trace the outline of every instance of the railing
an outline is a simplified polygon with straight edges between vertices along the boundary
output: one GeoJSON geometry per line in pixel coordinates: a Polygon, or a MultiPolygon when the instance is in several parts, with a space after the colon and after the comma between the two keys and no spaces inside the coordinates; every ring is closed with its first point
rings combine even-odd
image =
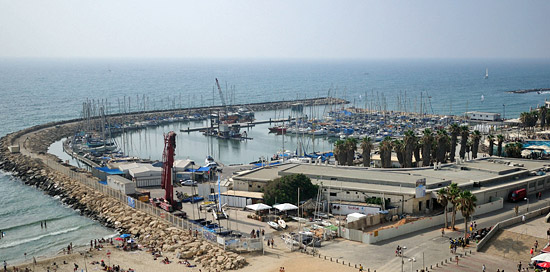
{"type": "Polygon", "coordinates": [[[538,216],[549,213],[550,211],[550,207],[544,207],[534,211],[526,213],[523,215],[516,216],[506,220],[497,223],[493,227],[486,235],[482,240],[480,240],[476,246],[476,251],[480,251],[485,245],[498,231],[500,229],[522,222],[524,215],[526,220],[538,216]]]}
{"type": "Polygon", "coordinates": [[[226,249],[237,251],[251,251],[262,250],[263,244],[261,238],[229,238],[218,235],[205,229],[201,226],[192,223],[185,219],[177,217],[166,211],[135,199],[122,193],[122,192],[101,184],[96,180],[83,173],[76,172],[54,160],[49,159],[44,160],[45,164],[54,170],[67,176],[79,182],[92,189],[104,194],[112,197],[123,204],[152,216],[157,217],[173,226],[187,231],[191,230],[193,235],[197,234],[197,238],[201,238],[226,249]]]}

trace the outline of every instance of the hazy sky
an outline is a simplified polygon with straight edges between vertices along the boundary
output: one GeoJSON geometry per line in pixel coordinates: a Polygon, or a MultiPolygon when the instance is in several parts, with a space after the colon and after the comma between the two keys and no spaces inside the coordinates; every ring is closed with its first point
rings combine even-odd
{"type": "Polygon", "coordinates": [[[189,58],[550,58],[550,1],[509,1],[505,0],[445,1],[340,1],[299,1],[223,0],[219,1],[199,0],[192,1],[88,0],[0,0],[0,57],[60,57],[189,58]]]}

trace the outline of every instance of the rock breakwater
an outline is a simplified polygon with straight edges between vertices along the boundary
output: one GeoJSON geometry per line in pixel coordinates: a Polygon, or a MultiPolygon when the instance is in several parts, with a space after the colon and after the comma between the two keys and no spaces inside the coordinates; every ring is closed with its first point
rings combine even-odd
{"type": "Polygon", "coordinates": [[[117,200],[94,190],[77,181],[50,168],[43,161],[48,159],[60,161],[54,155],[44,153],[52,142],[70,134],[72,129],[76,128],[78,122],[68,122],[64,124],[58,123],[52,126],[39,126],[22,131],[10,134],[0,139],[0,168],[21,179],[25,184],[39,188],[51,196],[59,196],[62,202],[78,210],[82,214],[100,222],[106,226],[117,229],[121,232],[130,233],[137,237],[138,242],[145,247],[166,252],[172,252],[182,258],[192,259],[203,267],[205,271],[216,271],[238,269],[247,264],[245,258],[235,253],[225,251],[204,240],[192,236],[189,231],[174,227],[162,219],[132,208],[121,203],[117,200]],[[13,144],[21,144],[21,153],[10,153],[7,147],[13,144]]]}

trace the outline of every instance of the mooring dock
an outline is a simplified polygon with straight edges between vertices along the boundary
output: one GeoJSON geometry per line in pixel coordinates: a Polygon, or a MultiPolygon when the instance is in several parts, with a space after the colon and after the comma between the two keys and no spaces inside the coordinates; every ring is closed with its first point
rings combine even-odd
{"type": "MultiPolygon", "coordinates": [[[[238,126],[242,128],[250,127],[254,127],[257,124],[274,123],[289,122],[297,119],[295,118],[294,118],[272,119],[271,118],[267,120],[260,120],[249,122],[244,123],[240,123],[228,124],[228,126],[238,126]]],[[[207,126],[203,127],[195,127],[191,128],[189,127],[186,129],[181,129],[180,132],[186,132],[205,131],[212,129],[217,128],[217,126],[207,126]]]]}

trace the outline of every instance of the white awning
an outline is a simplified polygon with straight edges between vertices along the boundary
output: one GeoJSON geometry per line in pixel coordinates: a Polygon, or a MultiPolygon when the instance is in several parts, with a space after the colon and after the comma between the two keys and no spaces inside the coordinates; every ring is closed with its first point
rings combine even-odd
{"type": "Polygon", "coordinates": [[[532,258],[531,257],[531,261],[539,261],[550,262],[550,253],[545,253],[538,255],[532,258]]]}
{"type": "Polygon", "coordinates": [[[285,204],[274,205],[273,207],[279,210],[279,211],[283,211],[292,210],[298,209],[298,207],[292,204],[288,203],[283,203],[285,204]]]}
{"type": "Polygon", "coordinates": [[[273,208],[271,206],[261,203],[256,203],[258,204],[247,205],[246,208],[249,209],[256,211],[269,209],[273,208]]]}

